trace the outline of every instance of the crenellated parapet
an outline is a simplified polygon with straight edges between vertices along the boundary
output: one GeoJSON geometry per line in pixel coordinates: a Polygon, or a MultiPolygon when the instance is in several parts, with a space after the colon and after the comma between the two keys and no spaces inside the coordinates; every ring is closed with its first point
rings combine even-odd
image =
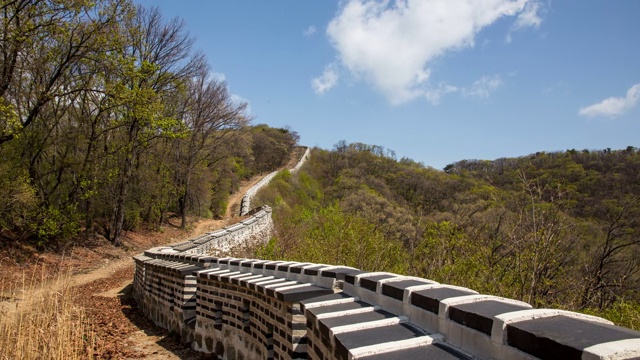
{"type": "Polygon", "coordinates": [[[303,154],[298,162],[295,167],[289,170],[291,174],[294,174],[298,172],[300,168],[304,165],[309,158],[310,156],[310,148],[305,146],[305,150],[303,154]]]}
{"type": "Polygon", "coordinates": [[[219,359],[365,359],[369,360],[404,359],[640,359],[640,332],[614,325],[605,319],[557,309],[536,309],[524,302],[478,293],[471,289],[438,283],[432,280],[383,272],[369,272],[349,267],[335,265],[210,256],[214,251],[225,251],[252,238],[268,239],[271,223],[271,208],[262,207],[250,212],[249,217],[234,225],[175,245],[150,249],[135,257],[134,295],[142,311],[158,325],[180,334],[184,342],[200,352],[217,354],[219,359]]]}
{"type": "Polygon", "coordinates": [[[633,358],[640,355],[640,333],[614,325],[601,318],[555,309],[534,309],[527,303],[478,293],[470,289],[437,283],[430,280],[388,273],[366,272],[347,267],[319,264],[232,258],[218,258],[202,255],[164,252],[160,249],[153,249],[136,258],[135,292],[142,309],[156,323],[179,334],[197,350],[222,355],[231,351],[248,359],[352,359],[425,358],[429,355],[442,359],[533,359],[537,358],[620,359],[633,358]]]}
{"type": "Polygon", "coordinates": [[[248,213],[246,218],[234,224],[215,231],[209,232],[202,235],[177,244],[165,247],[155,248],[158,251],[169,253],[200,254],[226,254],[233,250],[246,245],[258,242],[263,242],[269,239],[273,228],[273,222],[271,217],[272,209],[268,206],[264,205],[248,213]]]}

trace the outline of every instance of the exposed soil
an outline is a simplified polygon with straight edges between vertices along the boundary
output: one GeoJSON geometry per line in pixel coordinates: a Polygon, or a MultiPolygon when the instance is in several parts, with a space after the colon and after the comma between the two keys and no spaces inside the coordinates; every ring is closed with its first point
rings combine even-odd
{"type": "Polygon", "coordinates": [[[98,339],[98,354],[100,358],[149,359],[204,359],[209,358],[182,345],[176,335],[156,326],[139,311],[131,295],[134,265],[131,257],[151,247],[180,242],[238,221],[239,202],[248,189],[263,177],[258,175],[243,184],[239,191],[230,196],[226,218],[218,220],[207,219],[197,221],[191,229],[183,230],[179,228],[179,218],[172,218],[159,232],[143,231],[125,233],[122,247],[115,247],[106,239],[98,237],[80,247],[71,246],[61,253],[39,253],[32,248],[18,245],[0,250],[0,315],[9,316],[17,311],[28,308],[35,292],[42,288],[54,290],[55,285],[52,279],[62,272],[71,272],[71,281],[77,291],[77,301],[86,308],[92,319],[98,339]],[[30,291],[15,290],[20,288],[37,289],[30,291]]]}
{"type": "MultiPolygon", "coordinates": [[[[83,242],[81,246],[69,245],[64,251],[39,253],[32,247],[15,244],[0,249],[0,314],[6,316],[28,308],[35,291],[55,290],[54,277],[68,272],[77,292],[77,301],[85,307],[92,319],[98,340],[98,357],[108,359],[206,359],[213,358],[196,352],[181,344],[178,336],[156,326],[141,313],[132,297],[132,284],[134,265],[131,257],[151,247],[180,242],[239,221],[239,204],[246,191],[264,176],[259,175],[245,182],[238,191],[230,196],[226,218],[217,220],[209,219],[195,221],[190,219],[191,228],[184,230],[179,229],[180,218],[171,218],[159,232],[146,231],[128,232],[124,234],[123,246],[115,247],[105,238],[99,237],[83,242]],[[19,291],[24,288],[37,290],[19,291]]],[[[293,152],[289,161],[282,169],[293,168],[305,149],[297,148],[293,152]]]]}

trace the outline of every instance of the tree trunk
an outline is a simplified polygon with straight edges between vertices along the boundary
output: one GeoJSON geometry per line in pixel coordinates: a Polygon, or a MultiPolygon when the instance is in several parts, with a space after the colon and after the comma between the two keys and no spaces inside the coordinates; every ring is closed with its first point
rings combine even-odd
{"type": "Polygon", "coordinates": [[[191,174],[189,169],[185,175],[185,179],[184,192],[179,200],[179,204],[181,216],[181,229],[185,229],[187,224],[187,218],[186,220],[187,210],[187,204],[188,196],[190,189],[190,182],[191,174]]]}
{"type": "Polygon", "coordinates": [[[125,213],[125,204],[129,183],[133,170],[134,159],[137,155],[137,148],[136,144],[138,137],[138,126],[136,120],[131,127],[129,133],[129,141],[132,147],[131,152],[125,155],[125,158],[119,185],[118,193],[115,204],[111,239],[115,246],[121,246],[121,236],[123,228],[125,213]]]}
{"type": "Polygon", "coordinates": [[[125,204],[129,180],[132,169],[132,160],[130,156],[126,157],[121,180],[119,185],[118,194],[115,205],[114,212],[114,223],[112,227],[112,242],[117,246],[121,246],[121,236],[123,228],[125,209],[125,204]]]}

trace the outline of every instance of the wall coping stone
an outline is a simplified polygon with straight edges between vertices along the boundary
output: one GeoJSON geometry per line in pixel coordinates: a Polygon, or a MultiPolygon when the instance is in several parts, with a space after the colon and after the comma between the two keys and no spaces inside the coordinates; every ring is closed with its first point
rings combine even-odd
{"type": "MultiPolygon", "coordinates": [[[[471,289],[437,283],[432,280],[383,272],[370,272],[341,265],[210,256],[201,253],[229,249],[229,244],[247,240],[256,233],[263,237],[270,229],[272,208],[266,206],[249,210],[250,199],[276,175],[274,171],[247,192],[241,204],[241,213],[248,216],[237,223],[170,246],[153,247],[135,256],[134,295],[141,309],[159,325],[181,334],[184,341],[191,342],[195,348],[210,352],[214,350],[194,343],[194,331],[202,336],[204,330],[195,320],[209,321],[212,332],[203,334],[223,341],[221,330],[253,341],[254,346],[263,346],[262,354],[279,352],[279,356],[304,357],[320,354],[323,358],[380,360],[385,359],[424,358],[433,355],[441,359],[495,358],[500,359],[531,359],[535,356],[544,357],[574,356],[585,360],[640,358],[640,332],[616,326],[602,318],[556,309],[533,309],[525,302],[477,293],[471,289]],[[248,322],[254,316],[258,316],[260,324],[248,322]],[[322,339],[315,337],[319,328],[323,332],[322,339]]],[[[294,173],[309,156],[308,147],[299,163],[290,172],[294,173]]]]}

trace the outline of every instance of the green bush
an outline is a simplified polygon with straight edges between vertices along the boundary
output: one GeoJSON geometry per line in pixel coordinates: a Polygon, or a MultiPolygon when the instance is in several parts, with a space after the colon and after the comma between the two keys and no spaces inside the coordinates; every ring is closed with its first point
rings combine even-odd
{"type": "Polygon", "coordinates": [[[31,230],[36,239],[39,246],[44,246],[49,244],[54,241],[66,240],[78,234],[80,230],[79,215],[75,210],[74,206],[69,205],[61,210],[52,206],[43,207],[38,209],[31,224],[31,230]]]}
{"type": "Polygon", "coordinates": [[[640,330],[640,304],[631,301],[619,300],[610,307],[602,310],[598,309],[586,309],[581,312],[588,314],[598,316],[604,318],[613,322],[617,325],[626,327],[637,330],[640,330]]]}

